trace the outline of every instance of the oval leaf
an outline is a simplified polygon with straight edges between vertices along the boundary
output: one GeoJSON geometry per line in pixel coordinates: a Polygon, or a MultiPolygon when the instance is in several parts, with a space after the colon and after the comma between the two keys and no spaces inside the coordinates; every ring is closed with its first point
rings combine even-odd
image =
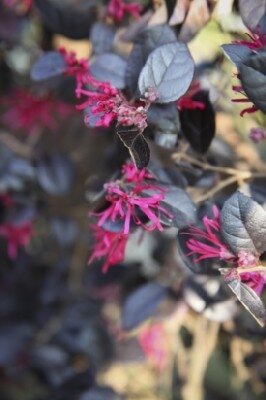
{"type": "Polygon", "coordinates": [[[65,155],[60,153],[54,153],[42,156],[37,160],[36,167],[36,173],[38,181],[43,190],[52,195],[63,195],[67,193],[70,189],[72,185],[74,177],[74,167],[72,163],[69,158],[65,155]]]}
{"type": "MultiPolygon", "coordinates": [[[[256,320],[261,326],[264,326],[266,321],[266,310],[262,301],[255,291],[245,284],[239,279],[229,279],[225,277],[225,281],[229,287],[236,296],[241,303],[247,310],[256,320]]],[[[230,269],[221,269],[220,271],[222,275],[227,275],[230,269]]]]}
{"type": "Polygon", "coordinates": [[[177,100],[187,91],[193,78],[194,68],[194,62],[185,44],[179,43],[171,43],[159,47],[150,54],[146,63],[141,72],[138,83],[141,94],[144,95],[148,87],[155,87],[159,96],[157,102],[162,103],[166,103],[177,100]]]}
{"type": "Polygon", "coordinates": [[[201,90],[195,94],[192,98],[194,101],[198,101],[204,104],[205,108],[203,109],[183,109],[180,113],[180,118],[182,131],[184,135],[189,142],[192,148],[199,153],[203,154],[206,153],[214,137],[215,133],[215,115],[214,110],[210,101],[208,92],[201,90]]]}
{"type": "Polygon", "coordinates": [[[131,156],[137,168],[140,169],[147,167],[149,160],[150,156],[150,152],[148,144],[144,136],[137,127],[133,126],[129,127],[123,126],[117,126],[117,133],[119,137],[123,143],[129,150],[131,156]]]}
{"type": "Polygon", "coordinates": [[[124,329],[128,330],[132,329],[141,323],[146,319],[152,315],[161,301],[166,297],[167,293],[167,288],[160,285],[156,283],[149,283],[140,287],[127,297],[123,306],[122,315],[122,325],[124,329]]]}
{"type": "Polygon", "coordinates": [[[123,89],[125,86],[125,81],[126,61],[118,55],[111,53],[106,53],[98,56],[92,64],[91,63],[90,69],[95,78],[101,81],[105,81],[110,83],[114,86],[119,89],[123,89]]]}
{"type": "Polygon", "coordinates": [[[79,39],[88,38],[90,31],[90,27],[95,20],[97,15],[96,4],[97,6],[97,1],[95,0],[87,2],[87,4],[83,2],[79,2],[79,4],[67,4],[64,2],[56,2],[49,0],[44,1],[42,0],[35,0],[35,4],[39,12],[43,22],[51,31],[65,36],[72,39],[79,39]]]}
{"type": "Polygon", "coordinates": [[[239,70],[240,76],[240,80],[244,90],[248,97],[255,105],[258,108],[266,114],[266,72],[265,68],[266,62],[266,52],[265,50],[252,55],[240,64],[239,70]]]}
{"type": "Polygon", "coordinates": [[[38,81],[45,80],[53,77],[58,76],[64,73],[66,66],[65,61],[63,57],[60,53],[55,51],[51,51],[44,54],[40,56],[36,62],[32,66],[30,75],[32,80],[38,81]]]}
{"type": "Polygon", "coordinates": [[[114,39],[115,35],[115,28],[112,26],[105,24],[101,22],[96,22],[93,26],[91,30],[90,39],[92,43],[94,53],[98,55],[101,54],[108,52],[112,49],[114,39]]]}
{"type": "Polygon", "coordinates": [[[252,54],[252,51],[246,46],[235,44],[226,44],[221,46],[225,54],[229,59],[232,63],[233,62],[238,68],[242,62],[245,61],[246,58],[252,54]]]}
{"type": "Polygon", "coordinates": [[[132,95],[138,95],[138,87],[138,79],[141,71],[146,62],[148,57],[150,53],[158,47],[165,44],[169,43],[176,42],[176,36],[172,29],[166,24],[161,24],[150,27],[139,33],[137,37],[132,51],[129,57],[126,70],[126,84],[129,88],[132,95]]]}
{"type": "Polygon", "coordinates": [[[246,26],[250,29],[255,30],[258,26],[263,17],[266,13],[266,0],[239,0],[239,8],[240,14],[246,26]]]}
{"type": "MultiPolygon", "coordinates": [[[[168,186],[168,184],[164,193],[164,198],[161,202],[161,206],[167,209],[168,212],[172,215],[171,222],[171,226],[177,227],[177,228],[181,229],[196,222],[196,207],[187,193],[183,190],[174,186],[168,186]]],[[[162,223],[168,224],[166,220],[162,220],[162,223]]]]}
{"type": "Polygon", "coordinates": [[[225,202],[221,211],[221,234],[236,256],[241,251],[249,252],[253,254],[262,253],[266,250],[266,213],[260,205],[247,196],[246,196],[239,192],[238,191],[225,202]]]}

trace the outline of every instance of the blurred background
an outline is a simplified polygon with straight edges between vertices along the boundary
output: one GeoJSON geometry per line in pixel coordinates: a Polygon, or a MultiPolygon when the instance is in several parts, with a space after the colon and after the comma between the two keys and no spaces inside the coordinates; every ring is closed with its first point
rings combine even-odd
{"type": "MultiPolygon", "coordinates": [[[[129,155],[111,128],[106,129],[85,126],[82,113],[75,108],[74,83],[72,77],[58,77],[45,82],[33,82],[30,78],[30,68],[41,53],[63,47],[86,59],[111,49],[125,59],[130,56],[136,35],[148,24],[169,23],[187,44],[197,65],[197,76],[203,88],[207,90],[216,113],[216,136],[207,154],[220,165],[241,168],[252,168],[265,161],[265,144],[256,145],[247,138],[249,130],[266,122],[262,114],[239,116],[243,105],[231,102],[235,80],[234,67],[221,51],[220,45],[245,37],[246,29],[241,19],[237,2],[230,0],[205,1],[201,0],[164,2],[140,1],[144,10],[140,22],[127,18],[122,24],[105,15],[108,1],[80,0],[0,0],[0,7],[0,319],[0,400],[253,400],[265,400],[266,380],[265,328],[260,328],[248,313],[227,292],[217,277],[193,276],[188,272],[177,248],[176,229],[170,229],[158,234],[145,234],[140,245],[136,234],[127,245],[125,262],[111,268],[103,275],[101,261],[86,265],[93,246],[88,215],[93,208],[104,183],[115,175],[129,155]],[[171,19],[165,14],[171,8],[171,19]]],[[[218,180],[217,174],[199,171],[192,167],[185,171],[186,181],[182,181],[194,198],[203,196],[218,180]]],[[[152,145],[152,162],[170,174],[169,152],[158,134],[152,145]]],[[[260,204],[265,204],[265,184],[246,186],[247,193],[252,192],[260,204]]]]}

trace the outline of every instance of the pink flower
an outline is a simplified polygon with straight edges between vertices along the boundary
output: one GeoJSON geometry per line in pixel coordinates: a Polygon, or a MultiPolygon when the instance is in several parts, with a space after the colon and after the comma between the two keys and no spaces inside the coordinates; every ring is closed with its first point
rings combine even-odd
{"type": "Polygon", "coordinates": [[[142,132],[147,126],[147,111],[152,101],[155,101],[158,96],[155,88],[148,88],[144,98],[136,105],[130,104],[125,98],[122,93],[108,82],[101,82],[94,78],[90,72],[88,61],[84,59],[77,60],[74,52],[67,52],[63,47],[59,51],[64,58],[66,65],[65,73],[70,76],[74,76],[76,80],[75,96],[79,99],[85,96],[87,99],[75,107],[79,110],[83,110],[89,108],[91,112],[85,115],[85,123],[88,124],[92,114],[99,117],[98,121],[95,124],[95,126],[109,127],[112,122],[117,119],[117,124],[127,126],[136,125],[142,132]]]}
{"type": "Polygon", "coordinates": [[[250,132],[249,133],[249,137],[253,142],[258,143],[263,140],[266,139],[266,129],[262,127],[258,127],[256,128],[251,128],[250,132]]]}
{"type": "Polygon", "coordinates": [[[252,289],[259,295],[262,293],[264,286],[266,283],[266,273],[254,272],[251,271],[247,272],[242,272],[238,275],[240,275],[241,282],[245,283],[248,286],[252,289]]]}
{"type": "Polygon", "coordinates": [[[60,47],[59,52],[63,57],[66,64],[65,74],[76,78],[77,89],[80,89],[85,82],[86,84],[89,74],[89,65],[88,60],[84,59],[83,58],[78,60],[74,52],[68,51],[63,47],[60,47]]]}
{"type": "Polygon", "coordinates": [[[258,294],[260,294],[266,282],[266,274],[255,270],[259,263],[259,255],[250,253],[242,250],[235,256],[229,249],[220,239],[220,233],[221,229],[220,224],[220,214],[217,207],[213,206],[214,219],[210,219],[206,215],[203,219],[205,230],[193,226],[189,227],[189,234],[198,238],[202,238],[204,240],[193,239],[189,239],[186,244],[190,252],[187,256],[194,255],[200,256],[195,260],[196,262],[204,259],[213,258],[217,258],[234,264],[234,268],[230,268],[228,272],[224,276],[225,281],[233,279],[239,279],[253,289],[258,294]],[[246,272],[242,270],[246,268],[246,272]]]}
{"type": "Polygon", "coordinates": [[[211,219],[206,216],[203,218],[203,222],[205,230],[199,228],[194,226],[189,226],[189,235],[199,238],[203,240],[193,239],[189,239],[187,242],[187,246],[190,251],[187,255],[192,255],[196,254],[200,256],[195,260],[196,262],[204,259],[213,258],[218,258],[224,260],[232,260],[236,258],[230,251],[226,245],[221,241],[219,237],[220,231],[220,214],[218,208],[215,206],[213,206],[213,212],[215,218],[211,219]]]}
{"type": "Polygon", "coordinates": [[[128,238],[128,235],[118,232],[111,232],[107,231],[100,227],[96,225],[91,225],[94,235],[94,248],[89,260],[89,265],[96,259],[106,258],[104,265],[103,263],[102,271],[107,272],[110,266],[117,264],[124,260],[125,250],[128,238]]]}
{"type": "Polygon", "coordinates": [[[161,204],[164,199],[164,189],[155,185],[150,181],[144,180],[151,175],[145,169],[141,171],[137,171],[136,167],[131,164],[127,164],[122,167],[123,175],[120,181],[110,182],[104,185],[106,192],[105,197],[109,205],[101,212],[91,214],[98,218],[97,225],[101,227],[109,220],[115,223],[122,223],[123,227],[121,230],[123,234],[128,235],[132,227],[137,225],[145,230],[150,231],[156,230],[163,231],[163,227],[160,221],[162,214],[168,218],[173,218],[161,204]]]}
{"type": "Polygon", "coordinates": [[[191,85],[186,94],[181,97],[177,102],[178,110],[189,109],[193,109],[191,110],[197,109],[204,110],[206,106],[205,107],[205,103],[201,102],[202,101],[193,100],[193,96],[200,90],[200,83],[197,81],[193,81],[191,85]]]}
{"type": "Polygon", "coordinates": [[[167,346],[167,338],[165,332],[161,323],[157,323],[150,326],[142,330],[139,335],[138,338],[140,345],[146,355],[153,365],[159,372],[164,370],[167,364],[168,355],[167,346]]]}
{"type": "Polygon", "coordinates": [[[249,267],[256,267],[259,263],[259,256],[247,252],[243,250],[242,250],[238,253],[237,258],[237,265],[242,268],[249,267]]]}
{"type": "Polygon", "coordinates": [[[15,259],[17,256],[18,250],[20,247],[24,247],[28,245],[30,241],[33,234],[32,222],[25,222],[18,225],[15,225],[9,222],[0,225],[0,235],[4,237],[7,241],[7,249],[10,259],[15,259]]]}
{"type": "Polygon", "coordinates": [[[124,180],[127,182],[142,183],[144,179],[154,179],[154,177],[145,167],[141,170],[137,169],[132,161],[125,163],[122,167],[122,171],[124,180]]]}
{"type": "MultiPolygon", "coordinates": [[[[150,104],[150,100],[143,100],[143,105],[133,105],[128,102],[120,91],[107,82],[101,82],[96,80],[87,73],[86,80],[88,85],[95,89],[95,91],[80,87],[76,89],[76,95],[78,99],[82,96],[86,96],[88,98],[84,102],[77,106],[77,109],[82,110],[90,106],[92,114],[96,115],[100,118],[95,125],[98,126],[108,127],[116,118],[118,125],[128,126],[135,125],[142,131],[147,127],[147,111],[150,104]]],[[[90,115],[85,116],[85,123],[89,122],[90,115]]]]}
{"type": "MultiPolygon", "coordinates": [[[[104,82],[91,81],[94,87],[96,87],[97,91],[93,91],[81,88],[76,88],[76,95],[78,99],[83,95],[89,98],[81,104],[77,105],[77,109],[82,110],[90,107],[93,114],[99,116],[99,121],[97,121],[96,126],[100,126],[107,127],[117,118],[119,105],[121,104],[123,100],[119,93],[119,91],[108,83],[104,82]]],[[[85,123],[88,123],[89,116],[85,116],[85,123]]]]}
{"type": "Polygon", "coordinates": [[[107,12],[109,16],[111,16],[115,22],[119,22],[124,19],[125,14],[127,14],[131,15],[136,18],[138,18],[142,9],[141,5],[137,3],[131,2],[133,3],[124,3],[123,0],[110,0],[108,4],[107,12]]]}
{"type": "Polygon", "coordinates": [[[118,125],[129,126],[133,125],[137,126],[142,132],[147,126],[147,110],[145,107],[141,106],[136,107],[125,102],[123,102],[118,108],[117,115],[117,119],[118,125]]]}
{"type": "Polygon", "coordinates": [[[246,34],[250,40],[236,40],[232,42],[235,44],[244,45],[252,50],[256,50],[261,48],[265,46],[266,44],[266,35],[259,29],[257,29],[257,31],[253,33],[253,32],[246,33],[246,34]]]}
{"type": "Polygon", "coordinates": [[[17,88],[6,98],[1,100],[2,104],[8,108],[0,117],[0,121],[14,131],[20,130],[24,130],[31,134],[36,133],[40,127],[45,127],[54,130],[57,128],[57,123],[54,117],[56,109],[57,114],[64,116],[69,115],[72,111],[72,107],[61,101],[53,99],[50,96],[38,97],[26,90],[21,88],[17,88]]]}
{"type": "Polygon", "coordinates": [[[102,226],[109,218],[113,222],[123,221],[124,226],[123,233],[128,235],[133,224],[137,225],[148,231],[158,230],[163,232],[163,227],[160,221],[160,215],[165,214],[169,219],[171,216],[164,207],[159,204],[164,200],[164,195],[162,191],[155,187],[152,195],[143,194],[144,190],[151,190],[153,186],[149,185],[144,186],[138,184],[132,188],[123,187],[122,185],[117,182],[111,182],[105,185],[105,188],[107,192],[106,199],[109,203],[109,206],[103,211],[95,215],[99,216],[98,226],[102,226]],[[143,217],[147,218],[148,222],[143,222],[143,217]]]}

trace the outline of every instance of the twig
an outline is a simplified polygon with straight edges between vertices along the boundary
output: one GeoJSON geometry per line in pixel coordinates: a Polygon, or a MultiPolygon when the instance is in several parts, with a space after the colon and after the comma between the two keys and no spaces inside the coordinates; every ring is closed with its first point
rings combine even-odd
{"type": "Polygon", "coordinates": [[[201,315],[197,317],[195,324],[193,345],[190,354],[188,376],[187,381],[182,391],[183,400],[203,400],[204,396],[203,385],[204,377],[206,372],[208,361],[216,344],[220,325],[214,321],[210,321],[210,322],[201,315]]]}
{"type": "Polygon", "coordinates": [[[211,198],[215,195],[220,191],[226,187],[238,181],[237,177],[236,176],[232,176],[228,178],[223,180],[218,184],[214,187],[209,190],[203,195],[195,198],[195,202],[197,203],[202,202],[211,198]]]}
{"type": "Polygon", "coordinates": [[[252,178],[262,178],[266,177],[266,171],[254,172],[248,170],[246,171],[239,170],[234,168],[224,167],[214,166],[204,162],[200,161],[185,153],[176,153],[172,155],[173,160],[174,160],[178,162],[182,160],[184,160],[188,162],[192,165],[198,166],[201,169],[210,171],[217,172],[229,175],[237,176],[237,179],[242,179],[244,180],[252,178]]]}
{"type": "Polygon", "coordinates": [[[239,185],[246,180],[254,178],[266,178],[266,171],[248,171],[250,170],[243,171],[238,169],[225,167],[214,166],[204,162],[196,159],[189,155],[185,153],[180,152],[172,155],[172,158],[177,162],[184,160],[191,164],[200,168],[204,170],[212,171],[217,173],[229,175],[229,177],[225,179],[220,181],[217,185],[208,190],[204,195],[196,197],[195,202],[201,202],[207,200],[212,197],[220,191],[230,185],[234,183],[239,183],[239,185]]]}
{"type": "Polygon", "coordinates": [[[0,141],[6,145],[11,150],[18,155],[26,158],[30,158],[32,153],[32,147],[28,145],[23,143],[10,134],[1,132],[0,135],[0,141]]]}

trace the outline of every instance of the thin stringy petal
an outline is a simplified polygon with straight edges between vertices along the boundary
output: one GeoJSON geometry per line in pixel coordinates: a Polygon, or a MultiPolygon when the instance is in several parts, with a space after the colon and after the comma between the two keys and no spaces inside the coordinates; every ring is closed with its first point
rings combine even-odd
{"type": "Polygon", "coordinates": [[[125,250],[128,238],[128,236],[123,234],[124,233],[109,232],[100,227],[96,225],[90,225],[93,232],[94,240],[94,247],[88,263],[91,264],[94,260],[99,259],[105,258],[105,261],[102,267],[102,272],[107,272],[110,266],[118,264],[124,260],[125,250]]]}
{"type": "Polygon", "coordinates": [[[119,22],[123,20],[126,15],[127,14],[139,19],[142,8],[143,7],[139,4],[134,2],[130,3],[126,3],[125,4],[123,0],[110,0],[108,4],[107,10],[107,14],[111,17],[112,17],[115,22],[119,22]]]}
{"type": "Polygon", "coordinates": [[[0,236],[4,237],[7,241],[7,246],[8,256],[12,259],[16,259],[19,248],[26,247],[29,243],[33,235],[33,230],[31,222],[25,222],[18,225],[14,225],[8,222],[0,225],[0,236]]]}

